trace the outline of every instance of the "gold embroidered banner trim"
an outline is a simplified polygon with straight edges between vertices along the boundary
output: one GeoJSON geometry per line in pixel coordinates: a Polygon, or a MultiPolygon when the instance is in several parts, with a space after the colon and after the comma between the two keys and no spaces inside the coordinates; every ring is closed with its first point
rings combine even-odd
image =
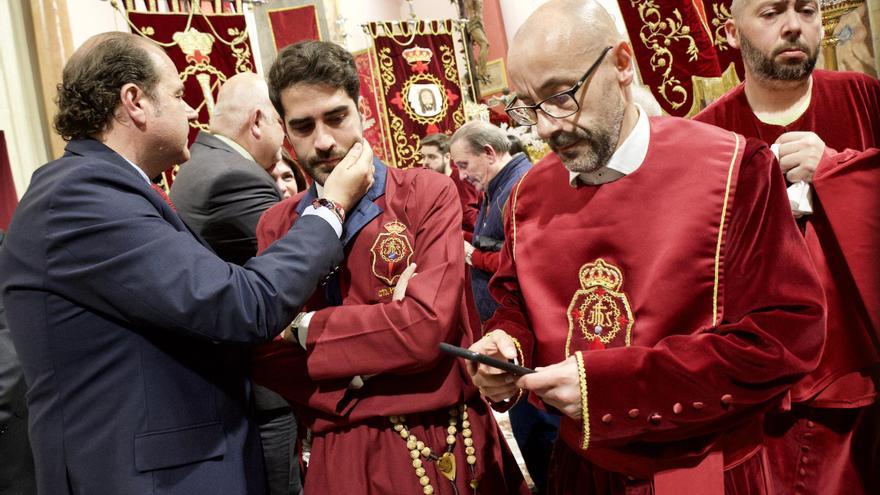
{"type": "Polygon", "coordinates": [[[672,16],[664,19],[660,9],[653,0],[648,1],[630,0],[631,5],[637,8],[641,20],[644,24],[639,33],[640,38],[645,47],[653,51],[650,61],[652,69],[658,72],[662,72],[662,82],[657,89],[661,95],[670,105],[674,109],[681,107],[687,100],[687,91],[679,79],[672,75],[674,56],[668,48],[673,42],[688,42],[686,53],[690,56],[690,62],[698,59],[698,50],[695,39],[690,35],[690,27],[684,23],[680,12],[677,8],[672,11],[672,16]]]}
{"type": "Polygon", "coordinates": [[[711,21],[711,24],[714,28],[714,32],[710,32],[710,36],[717,52],[728,50],[730,47],[727,41],[725,28],[725,24],[728,19],[732,18],[732,15],[727,5],[723,3],[713,3],[712,7],[714,15],[711,21]]]}
{"type": "Polygon", "coordinates": [[[397,37],[410,38],[406,41],[398,42],[402,46],[406,46],[410,44],[415,35],[426,35],[453,34],[455,27],[464,21],[450,19],[444,20],[416,21],[415,20],[405,21],[396,20],[392,21],[379,21],[367,23],[361,25],[362,29],[374,39],[381,37],[388,37],[394,39],[397,43],[397,37]]]}

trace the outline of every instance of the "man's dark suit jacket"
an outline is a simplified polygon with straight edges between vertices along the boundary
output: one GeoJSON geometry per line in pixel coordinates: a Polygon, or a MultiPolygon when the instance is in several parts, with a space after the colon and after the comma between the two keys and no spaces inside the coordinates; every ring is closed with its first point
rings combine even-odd
{"type": "Polygon", "coordinates": [[[288,235],[242,267],[222,261],[196,238],[177,215],[126,160],[96,140],[71,141],[63,157],[38,169],[12,220],[0,258],[0,286],[11,331],[29,387],[30,428],[40,494],[262,494],[266,490],[257,433],[245,416],[251,386],[241,370],[243,352],[235,343],[267,341],[289,323],[323,277],[343,259],[342,245],[327,221],[313,215],[293,227],[288,235]]]}
{"type": "MultiPolygon", "coordinates": [[[[19,361],[6,322],[4,307],[0,299],[0,494],[32,495],[36,493],[33,459],[27,433],[26,385],[19,361]]],[[[4,232],[0,229],[0,249],[2,249],[4,232]]]]}
{"type": "Polygon", "coordinates": [[[191,159],[182,165],[171,187],[170,196],[180,215],[188,225],[212,247],[222,259],[241,265],[256,254],[257,246],[255,232],[258,221],[262,213],[282,199],[271,175],[252,160],[247,159],[227,144],[210,133],[201,131],[191,147],[191,159]]]}

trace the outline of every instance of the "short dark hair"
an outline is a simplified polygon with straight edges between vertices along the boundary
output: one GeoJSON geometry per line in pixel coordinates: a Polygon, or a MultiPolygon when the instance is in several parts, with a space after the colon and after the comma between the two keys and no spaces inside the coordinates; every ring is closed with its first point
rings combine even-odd
{"type": "Polygon", "coordinates": [[[53,127],[65,141],[90,137],[105,131],[111,122],[120,102],[120,90],[125,84],[134,83],[150,97],[154,96],[159,77],[154,63],[146,49],[149,42],[137,35],[121,32],[111,32],[99,35],[75,52],[63,69],[62,82],[57,85],[57,99],[58,111],[54,118],[53,127]]]}
{"type": "Polygon", "coordinates": [[[360,84],[354,59],[348,51],[334,43],[312,40],[306,40],[289,45],[280,51],[268,74],[267,82],[271,101],[280,116],[284,119],[284,110],[281,100],[281,92],[287,88],[300,83],[338,88],[342,88],[354,102],[358,103],[360,91],[360,84]]]}
{"type": "Polygon", "coordinates": [[[449,136],[443,133],[433,133],[435,134],[430,134],[422,138],[420,144],[422,146],[434,146],[443,154],[449,153],[450,141],[449,136]]]}

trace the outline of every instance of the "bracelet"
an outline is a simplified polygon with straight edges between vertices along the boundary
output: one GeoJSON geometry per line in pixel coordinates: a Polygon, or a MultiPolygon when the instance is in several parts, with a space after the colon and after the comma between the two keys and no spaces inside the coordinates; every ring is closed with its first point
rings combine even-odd
{"type": "Polygon", "coordinates": [[[312,201],[312,206],[316,208],[323,207],[330,209],[337,217],[342,225],[344,223],[345,217],[345,213],[344,209],[340,203],[324,198],[318,198],[312,201]]]}

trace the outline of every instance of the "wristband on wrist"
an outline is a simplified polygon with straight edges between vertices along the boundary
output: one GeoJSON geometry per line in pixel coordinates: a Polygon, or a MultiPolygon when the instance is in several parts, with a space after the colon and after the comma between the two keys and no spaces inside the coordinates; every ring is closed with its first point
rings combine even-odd
{"type": "Polygon", "coordinates": [[[341,204],[331,200],[324,198],[318,198],[312,201],[312,206],[316,208],[323,207],[330,209],[337,217],[339,219],[340,223],[344,223],[345,217],[345,213],[344,209],[341,204]]]}

